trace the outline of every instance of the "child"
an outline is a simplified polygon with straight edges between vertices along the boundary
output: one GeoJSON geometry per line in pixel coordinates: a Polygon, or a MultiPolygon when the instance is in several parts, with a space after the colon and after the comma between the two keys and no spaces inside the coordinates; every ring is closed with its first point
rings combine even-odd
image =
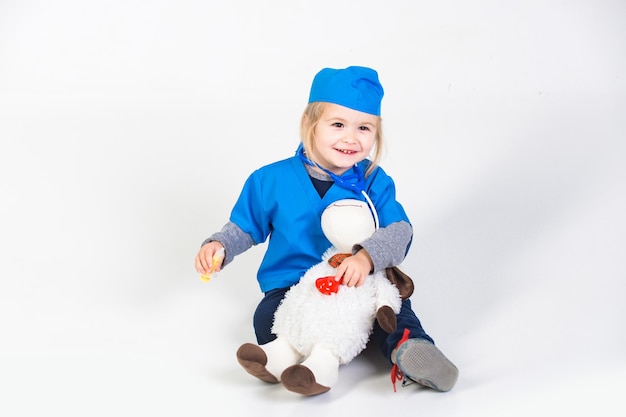
{"type": "MultiPolygon", "coordinates": [[[[346,198],[358,198],[368,203],[378,227],[373,236],[353,247],[353,256],[348,257],[338,268],[335,279],[349,286],[360,286],[371,272],[399,265],[408,251],[412,238],[412,227],[402,206],[395,198],[395,182],[378,166],[382,147],[382,134],[380,112],[383,90],[375,70],[363,67],[350,67],[343,69],[324,68],[313,79],[308,103],[301,120],[300,129],[302,142],[293,156],[258,169],[249,176],[225,226],[205,240],[195,260],[197,273],[206,274],[210,270],[213,256],[220,250],[225,249],[225,256],[217,271],[229,263],[239,254],[269,238],[268,247],[257,274],[257,280],[264,295],[255,312],[253,322],[258,345],[263,345],[277,338],[271,331],[274,313],[285,294],[311,266],[319,262],[322,255],[331,245],[322,232],[320,218],[322,212],[331,202],[346,198]],[[368,159],[373,150],[373,159],[368,159]]],[[[424,330],[412,309],[410,299],[405,299],[397,319],[397,331],[388,335],[376,324],[371,337],[391,364],[393,380],[413,381],[439,391],[449,391],[457,381],[458,370],[439,350],[424,330]]],[[[258,368],[264,369],[265,364],[260,358],[258,368]]]]}

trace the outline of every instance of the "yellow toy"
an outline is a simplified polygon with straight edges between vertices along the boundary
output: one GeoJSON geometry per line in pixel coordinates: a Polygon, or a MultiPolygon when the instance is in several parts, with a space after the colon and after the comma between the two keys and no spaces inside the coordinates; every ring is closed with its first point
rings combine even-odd
{"type": "Polygon", "coordinates": [[[207,274],[201,274],[200,277],[203,281],[208,282],[211,278],[215,272],[217,266],[221,264],[222,260],[224,259],[225,253],[224,248],[220,248],[214,255],[212,258],[212,262],[211,267],[207,274]]]}

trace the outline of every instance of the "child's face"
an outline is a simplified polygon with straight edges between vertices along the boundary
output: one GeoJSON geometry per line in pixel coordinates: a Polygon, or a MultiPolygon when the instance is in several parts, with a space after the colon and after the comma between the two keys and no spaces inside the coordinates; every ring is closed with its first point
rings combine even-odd
{"type": "Polygon", "coordinates": [[[342,106],[328,103],[324,107],[322,115],[315,129],[315,137],[309,157],[323,167],[337,175],[341,175],[355,164],[367,158],[375,143],[379,117],[342,106]]]}

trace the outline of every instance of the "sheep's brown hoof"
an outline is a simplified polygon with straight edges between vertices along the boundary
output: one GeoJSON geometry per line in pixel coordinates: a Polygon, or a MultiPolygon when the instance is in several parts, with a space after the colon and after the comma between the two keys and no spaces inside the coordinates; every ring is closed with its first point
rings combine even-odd
{"type": "Polygon", "coordinates": [[[250,374],[265,382],[272,383],[277,383],[280,381],[266,369],[267,361],[267,357],[264,351],[258,346],[251,343],[244,343],[237,351],[237,359],[240,365],[250,374]]]}
{"type": "Polygon", "coordinates": [[[330,388],[317,383],[313,372],[304,365],[293,365],[284,370],[281,376],[281,380],[286,389],[299,394],[308,396],[312,396],[324,393],[330,390],[330,388]]]}

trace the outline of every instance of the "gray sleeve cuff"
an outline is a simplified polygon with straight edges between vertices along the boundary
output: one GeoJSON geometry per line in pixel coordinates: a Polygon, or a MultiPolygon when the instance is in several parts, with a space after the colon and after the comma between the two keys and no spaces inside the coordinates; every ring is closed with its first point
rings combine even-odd
{"type": "Polygon", "coordinates": [[[229,264],[234,258],[236,256],[244,252],[253,246],[254,242],[251,236],[234,223],[229,221],[222,229],[221,231],[213,234],[201,243],[204,245],[212,241],[218,241],[225,247],[225,257],[222,265],[223,267],[229,264]]]}
{"type": "Polygon", "coordinates": [[[399,265],[404,259],[412,239],[412,227],[408,222],[400,221],[391,224],[383,228],[379,228],[372,236],[359,244],[353,247],[353,253],[362,248],[366,250],[372,260],[374,267],[374,272],[378,272],[390,267],[399,265]]]}

